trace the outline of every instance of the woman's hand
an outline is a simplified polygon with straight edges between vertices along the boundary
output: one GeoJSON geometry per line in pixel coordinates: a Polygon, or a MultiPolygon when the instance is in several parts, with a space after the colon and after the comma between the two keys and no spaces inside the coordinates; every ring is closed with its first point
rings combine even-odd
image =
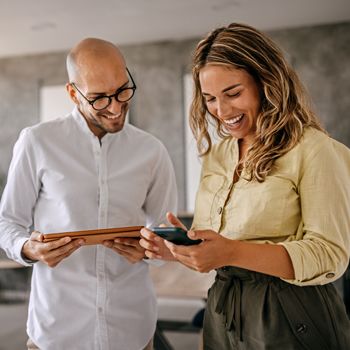
{"type": "MultiPolygon", "coordinates": [[[[145,254],[148,258],[157,259],[167,260],[171,261],[176,260],[173,255],[165,244],[165,240],[152,232],[150,229],[145,228],[141,230],[141,235],[142,237],[140,241],[140,245],[145,249],[145,254]]],[[[187,229],[183,223],[172,213],[167,213],[167,219],[169,223],[173,226],[180,227],[187,231],[187,229]]]]}
{"type": "Polygon", "coordinates": [[[186,246],[177,245],[165,240],[165,244],[175,259],[192,269],[201,272],[208,272],[214,269],[229,265],[234,254],[234,250],[236,241],[228,239],[211,230],[198,230],[194,231],[189,231],[188,236],[192,239],[200,239],[204,241],[198,245],[186,246]]]}
{"type": "Polygon", "coordinates": [[[175,259],[169,250],[164,243],[164,239],[155,234],[149,229],[143,228],[141,231],[141,235],[142,237],[140,241],[140,245],[145,249],[145,254],[147,258],[154,259],[158,259],[170,261],[175,260],[175,259]]]}

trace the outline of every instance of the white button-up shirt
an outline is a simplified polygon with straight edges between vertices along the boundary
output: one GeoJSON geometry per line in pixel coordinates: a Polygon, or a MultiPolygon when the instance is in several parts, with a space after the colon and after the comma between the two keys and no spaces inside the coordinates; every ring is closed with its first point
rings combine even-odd
{"type": "MultiPolygon", "coordinates": [[[[32,229],[45,233],[65,231],[140,225],[153,226],[165,221],[165,212],[176,210],[177,196],[174,171],[166,149],[156,138],[128,124],[118,133],[105,135],[101,141],[91,132],[82,116],[76,109],[66,117],[24,129],[16,143],[0,208],[0,245],[9,257],[27,266],[21,255],[21,250],[32,229]]],[[[41,350],[70,349],[95,350],[99,349],[136,350],[144,348],[154,334],[156,321],[156,302],[153,286],[148,273],[148,264],[143,261],[133,264],[110,249],[101,245],[81,247],[53,269],[40,262],[35,263],[33,269],[27,328],[28,335],[41,350]]]]}

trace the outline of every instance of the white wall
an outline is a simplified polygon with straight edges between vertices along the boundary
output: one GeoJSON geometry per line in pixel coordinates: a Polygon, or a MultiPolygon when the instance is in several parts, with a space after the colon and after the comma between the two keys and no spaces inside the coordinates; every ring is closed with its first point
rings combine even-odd
{"type": "Polygon", "coordinates": [[[65,85],[54,85],[50,86],[45,86],[41,87],[40,92],[40,121],[46,121],[54,119],[60,117],[64,116],[72,111],[74,104],[71,100],[66,90],[65,85]]]}
{"type": "MultiPolygon", "coordinates": [[[[185,155],[186,159],[185,163],[186,175],[185,179],[186,187],[186,211],[191,214],[194,212],[195,198],[199,183],[201,170],[201,160],[198,156],[197,146],[189,125],[189,111],[193,93],[193,83],[191,74],[186,74],[183,79],[184,81],[184,105],[185,111],[184,115],[185,131],[185,155]]],[[[209,124],[209,133],[213,144],[219,141],[213,125],[209,124]]]]}
{"type": "Polygon", "coordinates": [[[185,155],[186,159],[185,162],[186,176],[185,180],[186,186],[186,210],[189,214],[194,212],[195,197],[199,183],[200,174],[201,168],[201,162],[197,154],[197,149],[196,142],[192,134],[189,124],[188,120],[189,116],[189,110],[193,92],[193,85],[192,78],[190,74],[186,74],[184,77],[184,105],[185,111],[184,115],[185,131],[185,155]]]}

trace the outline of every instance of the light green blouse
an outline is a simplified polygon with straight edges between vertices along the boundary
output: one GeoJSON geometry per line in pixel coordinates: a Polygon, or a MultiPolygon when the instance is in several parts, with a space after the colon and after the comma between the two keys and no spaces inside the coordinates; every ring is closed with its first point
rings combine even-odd
{"type": "Polygon", "coordinates": [[[233,185],[233,174],[238,161],[238,141],[232,138],[226,139],[215,145],[208,155],[204,157],[200,184],[197,195],[193,225],[193,229],[211,229],[230,239],[236,239],[259,243],[282,244],[290,255],[295,272],[295,280],[287,280],[287,282],[299,285],[312,285],[329,283],[340,277],[345,271],[349,261],[350,245],[350,149],[319,131],[310,128],[305,131],[300,143],[275,162],[274,169],[263,183],[249,182],[242,177],[233,185]]]}

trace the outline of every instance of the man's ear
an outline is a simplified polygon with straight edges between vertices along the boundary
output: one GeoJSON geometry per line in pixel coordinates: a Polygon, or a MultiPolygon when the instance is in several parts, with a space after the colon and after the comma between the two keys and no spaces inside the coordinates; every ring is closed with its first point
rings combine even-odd
{"type": "Polygon", "coordinates": [[[76,96],[76,91],[72,85],[71,83],[67,83],[66,85],[66,89],[68,93],[71,100],[76,104],[80,103],[79,102],[76,96]]]}

